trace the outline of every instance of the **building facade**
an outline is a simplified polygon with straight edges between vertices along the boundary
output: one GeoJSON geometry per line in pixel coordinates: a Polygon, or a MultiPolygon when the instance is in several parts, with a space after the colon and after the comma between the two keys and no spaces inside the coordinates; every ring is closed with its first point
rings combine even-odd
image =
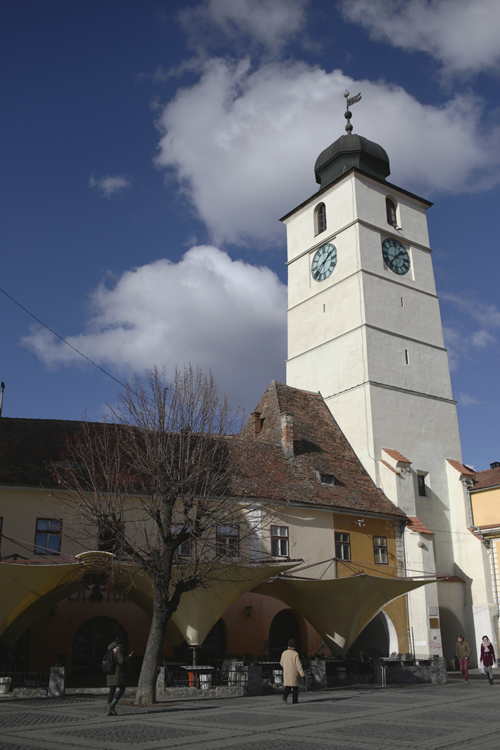
{"type": "MultiPolygon", "coordinates": [[[[256,514],[265,505],[273,504],[273,515],[253,545],[254,560],[295,563],[298,580],[324,581],[365,574],[396,581],[404,576],[403,529],[410,519],[375,486],[335,421],[321,396],[272,382],[241,433],[247,459],[245,471],[232,480],[231,494],[235,502],[250,504],[256,514]]],[[[2,530],[0,554],[3,562],[30,565],[75,561],[75,555],[85,551],[72,534],[71,511],[51,489],[50,462],[69,459],[64,452],[65,436],[78,430],[78,423],[49,420],[4,419],[0,419],[0,515],[2,530]]],[[[91,681],[100,673],[101,654],[116,632],[123,632],[134,655],[132,676],[137,674],[149,631],[150,616],[113,585],[89,579],[85,585],[51,603],[17,641],[3,640],[1,658],[42,667],[65,664],[71,685],[91,681]]],[[[307,608],[299,610],[259,588],[244,594],[226,609],[201,648],[206,659],[248,655],[270,660],[277,658],[291,636],[297,638],[302,654],[329,656],[331,645],[309,624],[307,608]]],[[[351,646],[351,652],[378,655],[410,652],[406,598],[385,596],[388,603],[351,646]]],[[[176,661],[189,660],[188,646],[168,633],[164,648],[165,659],[176,661]]],[[[231,545],[229,554],[238,554],[237,545],[231,545]]],[[[96,537],[93,549],[99,549],[102,541],[96,537]]],[[[353,613],[364,603],[353,602],[353,613]]]]}

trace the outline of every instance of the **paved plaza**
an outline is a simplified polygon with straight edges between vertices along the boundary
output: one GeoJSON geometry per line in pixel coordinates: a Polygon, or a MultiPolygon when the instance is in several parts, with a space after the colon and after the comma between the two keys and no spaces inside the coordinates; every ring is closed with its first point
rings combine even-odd
{"type": "Polygon", "coordinates": [[[153,708],[143,709],[128,705],[118,705],[119,718],[105,716],[105,696],[68,696],[62,699],[5,699],[0,702],[0,749],[5,750],[92,750],[178,748],[184,750],[318,750],[322,748],[333,750],[424,750],[497,750],[500,746],[500,682],[490,687],[485,679],[465,684],[456,680],[446,685],[417,685],[381,688],[375,687],[336,689],[301,694],[299,705],[284,704],[280,696],[270,696],[219,700],[197,699],[163,703],[153,708]]]}

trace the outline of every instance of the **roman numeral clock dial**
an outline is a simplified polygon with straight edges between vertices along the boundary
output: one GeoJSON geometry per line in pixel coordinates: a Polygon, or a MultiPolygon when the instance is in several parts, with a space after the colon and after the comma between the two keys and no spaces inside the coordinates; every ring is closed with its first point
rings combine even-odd
{"type": "Polygon", "coordinates": [[[311,269],[312,276],[315,281],[320,282],[324,280],[330,276],[335,268],[337,263],[337,249],[333,244],[329,243],[320,247],[316,252],[313,258],[311,269]]]}
{"type": "Polygon", "coordinates": [[[383,259],[390,270],[399,275],[406,275],[410,269],[410,259],[406,248],[398,241],[391,238],[383,240],[382,247],[383,259]]]}

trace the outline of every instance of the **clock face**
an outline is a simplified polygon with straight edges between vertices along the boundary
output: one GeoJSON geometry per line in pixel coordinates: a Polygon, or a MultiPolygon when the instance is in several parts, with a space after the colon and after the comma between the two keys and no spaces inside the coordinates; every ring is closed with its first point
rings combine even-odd
{"type": "Polygon", "coordinates": [[[337,250],[335,246],[329,243],[324,245],[317,250],[312,261],[311,272],[315,281],[320,282],[326,279],[331,275],[337,264],[337,250]]]}
{"type": "Polygon", "coordinates": [[[399,275],[403,275],[407,274],[410,268],[410,259],[406,248],[398,241],[391,238],[383,240],[382,247],[383,257],[386,264],[393,272],[399,275]]]}

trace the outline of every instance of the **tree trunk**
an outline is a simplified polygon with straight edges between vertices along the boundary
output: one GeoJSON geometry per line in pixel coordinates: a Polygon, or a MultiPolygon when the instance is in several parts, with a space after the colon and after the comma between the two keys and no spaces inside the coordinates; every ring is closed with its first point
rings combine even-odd
{"type": "Polygon", "coordinates": [[[167,624],[171,614],[160,592],[156,589],[155,593],[153,614],[151,627],[145,651],[141,670],[139,678],[135,705],[150,705],[156,702],[156,682],[161,659],[167,624]]]}

